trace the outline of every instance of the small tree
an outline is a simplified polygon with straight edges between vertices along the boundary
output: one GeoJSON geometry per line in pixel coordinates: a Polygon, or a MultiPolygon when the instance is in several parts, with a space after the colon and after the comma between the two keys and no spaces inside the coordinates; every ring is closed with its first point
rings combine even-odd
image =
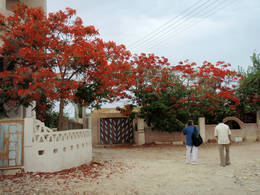
{"type": "Polygon", "coordinates": [[[243,72],[244,78],[241,80],[239,88],[236,93],[238,93],[237,94],[241,100],[241,104],[239,108],[239,109],[242,115],[243,114],[255,112],[259,109],[260,105],[260,54],[253,53],[252,57],[251,55],[252,64],[253,65],[248,68],[247,72],[243,72]]]}

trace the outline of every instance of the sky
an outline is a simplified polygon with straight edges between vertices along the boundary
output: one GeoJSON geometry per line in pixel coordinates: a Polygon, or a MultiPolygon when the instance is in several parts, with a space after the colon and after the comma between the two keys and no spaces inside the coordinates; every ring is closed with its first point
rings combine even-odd
{"type": "MultiPolygon", "coordinates": [[[[250,58],[253,52],[260,53],[260,0],[186,0],[182,1],[178,0],[102,0],[54,0],[47,0],[47,12],[54,12],[63,10],[67,7],[74,8],[77,12],[77,16],[81,17],[85,25],[94,25],[99,31],[100,37],[106,41],[113,41],[119,44],[123,44],[133,53],[153,53],[158,56],[163,56],[169,59],[169,62],[174,65],[179,61],[187,59],[200,65],[205,60],[214,63],[221,60],[231,64],[232,69],[237,70],[239,66],[245,70],[252,64],[250,58]]],[[[109,104],[104,107],[111,107],[109,104]]]]}

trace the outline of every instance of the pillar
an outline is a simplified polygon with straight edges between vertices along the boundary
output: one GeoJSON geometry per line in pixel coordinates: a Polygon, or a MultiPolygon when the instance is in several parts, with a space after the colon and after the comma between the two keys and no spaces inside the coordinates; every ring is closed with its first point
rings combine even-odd
{"type": "Polygon", "coordinates": [[[35,140],[32,139],[34,134],[33,132],[34,126],[34,120],[36,119],[30,118],[25,118],[24,121],[24,157],[23,155],[24,161],[24,170],[26,171],[30,170],[31,167],[33,163],[32,159],[32,155],[34,151],[33,150],[33,144],[35,140]]]}
{"type": "Polygon", "coordinates": [[[206,139],[205,126],[205,117],[199,117],[199,122],[198,120],[199,125],[198,123],[199,127],[200,133],[204,143],[208,142],[207,141],[206,139]]]}
{"type": "Polygon", "coordinates": [[[84,106],[82,106],[82,118],[86,118],[87,117],[86,114],[86,107],[84,106]]]}
{"type": "Polygon", "coordinates": [[[0,9],[2,10],[6,10],[6,0],[0,0],[0,9]]]}
{"type": "Polygon", "coordinates": [[[258,110],[256,114],[257,114],[256,119],[257,117],[257,126],[259,130],[260,128],[260,110],[258,110]]]}
{"type": "Polygon", "coordinates": [[[33,101],[30,106],[28,106],[25,110],[25,118],[36,118],[36,113],[34,109],[36,105],[36,103],[37,102],[33,101]]]}
{"type": "Polygon", "coordinates": [[[144,128],[145,124],[144,119],[138,118],[137,121],[137,143],[135,144],[140,145],[146,144],[145,143],[145,135],[144,128]]]}
{"type": "Polygon", "coordinates": [[[256,114],[257,124],[258,129],[257,132],[256,141],[260,141],[260,110],[258,110],[256,114]]]}

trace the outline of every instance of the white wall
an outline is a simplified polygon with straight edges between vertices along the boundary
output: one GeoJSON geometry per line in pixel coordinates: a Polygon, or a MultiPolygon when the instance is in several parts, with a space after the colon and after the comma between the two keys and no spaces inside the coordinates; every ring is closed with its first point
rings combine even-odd
{"type": "Polygon", "coordinates": [[[49,128],[45,127],[43,123],[35,119],[31,118],[25,118],[24,135],[24,168],[26,172],[53,172],[78,166],[83,164],[88,163],[92,160],[92,151],[91,134],[91,130],[87,129],[62,131],[54,132],[49,128]]]}
{"type": "MultiPolygon", "coordinates": [[[[12,11],[10,10],[12,5],[17,4],[15,3],[19,2],[18,0],[0,0],[0,13],[6,15],[4,16],[8,16],[12,14],[12,11]]],[[[45,13],[46,13],[47,9],[47,0],[21,0],[19,1],[26,4],[27,6],[32,7],[42,7],[45,13]]]]}
{"type": "Polygon", "coordinates": [[[20,0],[20,1],[30,7],[42,7],[45,13],[46,13],[47,7],[47,0],[20,0]]]}

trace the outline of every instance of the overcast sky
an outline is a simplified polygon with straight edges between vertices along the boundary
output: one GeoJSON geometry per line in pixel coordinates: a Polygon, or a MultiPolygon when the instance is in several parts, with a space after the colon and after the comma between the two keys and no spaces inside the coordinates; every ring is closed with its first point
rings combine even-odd
{"type": "Polygon", "coordinates": [[[48,12],[54,12],[67,7],[73,8],[77,11],[77,15],[83,19],[85,25],[94,25],[99,31],[102,39],[114,41],[119,44],[125,44],[128,49],[133,53],[145,52],[168,58],[173,65],[182,60],[189,59],[200,64],[202,61],[207,60],[214,63],[220,59],[232,64],[232,68],[236,70],[239,65],[245,69],[251,64],[250,57],[254,51],[260,54],[260,0],[154,0],[77,0],[47,0],[47,6],[48,12]]]}
{"type": "Polygon", "coordinates": [[[178,0],[97,0],[57,0],[53,1],[49,0],[47,3],[48,12],[54,12],[67,7],[76,9],[77,15],[83,19],[85,25],[93,25],[99,30],[101,37],[105,40],[111,40],[120,44],[124,44],[134,53],[144,52],[167,57],[173,64],[180,60],[188,59],[199,63],[205,59],[214,63],[218,60],[223,60],[232,64],[234,68],[241,65],[245,68],[251,64],[250,57],[254,51],[260,52],[260,0],[186,0],[182,1],[178,0]]]}

